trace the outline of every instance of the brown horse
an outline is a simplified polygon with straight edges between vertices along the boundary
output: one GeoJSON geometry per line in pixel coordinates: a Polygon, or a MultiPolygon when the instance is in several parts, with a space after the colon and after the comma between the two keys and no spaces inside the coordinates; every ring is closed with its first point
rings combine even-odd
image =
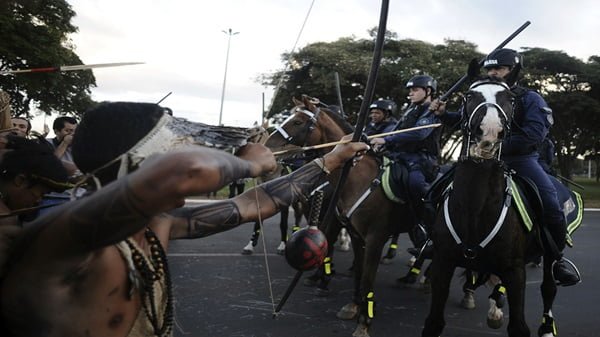
{"type": "MultiPolygon", "coordinates": [[[[524,317],[525,265],[528,259],[542,254],[539,226],[534,221],[530,231],[525,225],[527,217],[520,216],[514,200],[521,200],[513,182],[513,178],[500,159],[502,139],[510,130],[513,113],[514,96],[506,84],[497,78],[489,78],[474,83],[466,95],[464,108],[466,122],[463,127],[464,154],[456,165],[452,186],[445,193],[444,201],[439,209],[433,230],[434,254],[431,269],[432,300],[429,314],[425,322],[422,337],[439,337],[444,327],[444,307],[448,298],[450,282],[456,266],[498,275],[506,291],[509,307],[508,335],[512,337],[531,336],[524,317]]],[[[551,271],[553,257],[544,256],[543,281],[541,288],[544,306],[544,316],[542,325],[538,331],[539,336],[552,336],[555,328],[551,310],[556,291],[551,271]]],[[[501,321],[501,316],[488,317],[488,324],[492,327],[493,319],[501,321]]],[[[497,312],[493,302],[489,312],[497,312]]]]}
{"type": "MultiPolygon", "coordinates": [[[[342,308],[337,317],[344,319],[353,319],[358,316],[358,325],[353,336],[368,336],[368,329],[374,317],[374,281],[384,245],[391,234],[395,232],[407,232],[414,226],[414,222],[406,219],[412,219],[412,212],[404,202],[394,203],[385,196],[381,183],[382,161],[372,154],[368,154],[351,170],[347,180],[342,188],[337,206],[339,215],[337,220],[347,226],[352,239],[352,244],[355,257],[354,275],[355,287],[353,301],[342,308]]],[[[301,101],[294,98],[295,106],[290,117],[271,134],[265,145],[274,150],[283,148],[289,144],[300,146],[320,144],[339,140],[342,136],[353,132],[353,127],[335,113],[324,107],[319,107],[305,95],[301,101]]],[[[336,232],[335,225],[324,230],[329,242],[333,242],[336,232]]],[[[341,170],[330,173],[329,180],[333,183],[337,182],[341,170]]]]}

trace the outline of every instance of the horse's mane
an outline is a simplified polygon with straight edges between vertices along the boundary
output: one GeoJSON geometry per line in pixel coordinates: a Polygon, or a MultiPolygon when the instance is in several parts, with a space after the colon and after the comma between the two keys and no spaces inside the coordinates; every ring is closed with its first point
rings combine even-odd
{"type": "Polygon", "coordinates": [[[326,112],[329,117],[333,119],[335,123],[341,127],[345,134],[351,133],[354,132],[354,127],[344,119],[341,115],[330,110],[325,108],[326,109],[321,109],[321,111],[326,112]]]}

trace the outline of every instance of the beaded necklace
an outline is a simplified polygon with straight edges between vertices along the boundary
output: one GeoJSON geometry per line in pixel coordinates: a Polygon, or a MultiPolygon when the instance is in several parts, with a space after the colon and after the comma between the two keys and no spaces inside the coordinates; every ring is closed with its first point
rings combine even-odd
{"type": "Polygon", "coordinates": [[[170,336],[173,324],[173,299],[171,283],[166,254],[159,240],[154,232],[146,227],[145,237],[150,246],[150,256],[146,259],[143,254],[129,238],[125,240],[132,253],[133,262],[141,278],[140,291],[143,308],[156,336],[170,336]],[[160,281],[164,277],[165,284],[166,307],[163,314],[161,326],[160,324],[154,289],[155,283],[160,281]]]}

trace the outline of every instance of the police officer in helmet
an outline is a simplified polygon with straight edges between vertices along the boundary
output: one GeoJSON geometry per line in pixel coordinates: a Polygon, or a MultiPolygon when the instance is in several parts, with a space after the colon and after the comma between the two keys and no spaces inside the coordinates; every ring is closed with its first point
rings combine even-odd
{"type": "Polygon", "coordinates": [[[396,125],[397,121],[393,114],[396,109],[396,103],[390,100],[375,100],[369,107],[369,113],[370,121],[365,129],[365,134],[369,136],[382,133],[393,131],[396,125]]]}
{"type": "MultiPolygon", "coordinates": [[[[423,129],[372,139],[370,143],[377,147],[385,147],[390,153],[390,157],[396,161],[405,163],[409,171],[408,184],[408,190],[412,204],[416,209],[420,210],[422,206],[422,199],[434,178],[436,174],[437,160],[439,152],[439,129],[433,128],[423,128],[423,129]]],[[[409,93],[410,104],[403,114],[394,130],[398,130],[440,123],[439,118],[429,108],[433,96],[437,88],[437,81],[428,75],[418,75],[413,77],[406,83],[409,93]]]]}
{"type": "MultiPolygon", "coordinates": [[[[522,55],[511,49],[504,48],[496,50],[487,56],[483,65],[487,72],[487,75],[502,78],[511,86],[511,90],[516,96],[514,117],[510,135],[502,143],[502,158],[509,168],[534,182],[540,193],[544,209],[543,224],[551,233],[552,239],[561,253],[566,243],[566,222],[562,207],[558,199],[557,192],[549,177],[538,161],[539,155],[539,146],[549,134],[549,130],[553,123],[552,111],[542,97],[536,92],[516,85],[523,60],[522,55]]],[[[566,260],[562,256],[558,256],[553,268],[553,275],[559,285],[567,286],[577,284],[580,280],[579,275],[570,269],[566,260]]],[[[445,112],[444,104],[435,100],[431,107],[445,124],[459,125],[462,114],[455,112],[445,112]]]]}

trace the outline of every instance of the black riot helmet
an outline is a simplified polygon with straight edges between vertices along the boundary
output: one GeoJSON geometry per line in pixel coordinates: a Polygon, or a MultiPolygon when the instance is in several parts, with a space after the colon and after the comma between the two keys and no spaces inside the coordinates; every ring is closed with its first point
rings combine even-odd
{"type": "Polygon", "coordinates": [[[511,70],[517,65],[522,66],[523,59],[521,55],[514,50],[506,48],[502,48],[493,51],[486,57],[483,65],[484,69],[501,66],[508,66],[511,70]]]}
{"type": "Polygon", "coordinates": [[[419,87],[424,88],[426,89],[430,87],[431,91],[429,95],[433,96],[433,95],[437,89],[437,82],[433,77],[426,75],[416,75],[411,78],[406,84],[406,88],[419,87]]]}
{"type": "Polygon", "coordinates": [[[369,107],[369,111],[372,109],[378,109],[389,115],[394,115],[396,111],[397,107],[396,103],[390,100],[375,100],[369,107]]]}

